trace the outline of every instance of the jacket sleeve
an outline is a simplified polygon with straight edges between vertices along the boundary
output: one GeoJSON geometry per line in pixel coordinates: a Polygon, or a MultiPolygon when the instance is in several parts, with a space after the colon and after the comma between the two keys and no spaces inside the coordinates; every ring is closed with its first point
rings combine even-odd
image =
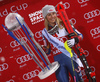
{"type": "Polygon", "coordinates": [[[77,43],[81,41],[82,39],[83,41],[83,34],[81,33],[76,29],[75,29],[74,25],[71,24],[72,28],[73,28],[74,32],[75,33],[77,37],[75,37],[75,42],[77,43]]]}

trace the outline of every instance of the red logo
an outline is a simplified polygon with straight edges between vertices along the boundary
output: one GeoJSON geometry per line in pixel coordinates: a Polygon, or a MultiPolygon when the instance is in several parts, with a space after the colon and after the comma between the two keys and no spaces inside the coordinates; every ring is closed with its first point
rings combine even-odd
{"type": "Polygon", "coordinates": [[[52,12],[53,10],[54,9],[50,9],[49,12],[52,12]]]}

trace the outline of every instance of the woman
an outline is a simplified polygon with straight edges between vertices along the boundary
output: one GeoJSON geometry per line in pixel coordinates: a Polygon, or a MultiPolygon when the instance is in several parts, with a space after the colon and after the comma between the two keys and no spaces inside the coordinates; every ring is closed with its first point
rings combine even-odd
{"type": "MultiPolygon", "coordinates": [[[[45,20],[45,27],[42,32],[44,43],[45,41],[45,46],[44,44],[43,48],[47,54],[48,54],[52,53],[54,56],[54,61],[58,61],[60,65],[60,68],[56,71],[56,75],[58,82],[69,82],[69,73],[68,75],[69,71],[72,76],[74,80],[74,78],[72,66],[70,55],[70,54],[64,47],[64,42],[67,40],[68,43],[67,43],[69,47],[72,47],[80,41],[81,41],[83,37],[81,33],[76,30],[72,24],[71,23],[73,30],[74,28],[75,33],[77,37],[76,37],[72,39],[68,40],[68,34],[67,30],[64,25],[64,24],[61,19],[60,20],[57,16],[57,13],[54,6],[50,5],[47,5],[42,8],[42,13],[45,20]]],[[[72,51],[74,56],[73,59],[75,71],[76,82],[83,82],[82,75],[80,71],[80,69],[79,65],[82,66],[81,62],[80,61],[77,57],[77,55],[73,52],[75,51],[72,51]]]]}

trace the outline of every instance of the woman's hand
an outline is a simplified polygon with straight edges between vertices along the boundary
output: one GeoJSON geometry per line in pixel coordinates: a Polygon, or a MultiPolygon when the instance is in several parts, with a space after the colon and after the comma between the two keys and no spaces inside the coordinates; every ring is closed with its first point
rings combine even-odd
{"type": "Polygon", "coordinates": [[[67,44],[69,48],[70,46],[70,48],[74,46],[75,44],[75,39],[73,38],[69,40],[67,40],[67,44]]]}
{"type": "Polygon", "coordinates": [[[50,54],[50,50],[51,51],[50,47],[44,46],[45,45],[41,45],[42,48],[46,54],[50,54]]]}

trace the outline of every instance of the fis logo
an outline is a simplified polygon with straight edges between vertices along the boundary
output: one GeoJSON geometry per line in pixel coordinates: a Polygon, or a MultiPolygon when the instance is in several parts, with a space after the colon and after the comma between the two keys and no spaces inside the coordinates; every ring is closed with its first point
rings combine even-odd
{"type": "Polygon", "coordinates": [[[87,20],[98,16],[100,15],[100,10],[98,9],[96,9],[94,10],[84,14],[84,18],[87,20]]]}

